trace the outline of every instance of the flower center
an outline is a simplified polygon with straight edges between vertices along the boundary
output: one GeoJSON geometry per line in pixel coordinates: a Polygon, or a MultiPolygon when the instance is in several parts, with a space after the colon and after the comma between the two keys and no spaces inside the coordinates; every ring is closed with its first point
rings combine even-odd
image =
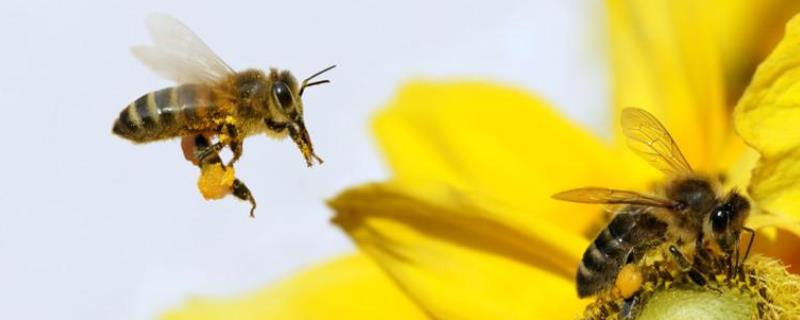
{"type": "Polygon", "coordinates": [[[702,286],[695,284],[683,272],[678,272],[668,264],[660,263],[644,266],[645,280],[639,291],[628,299],[621,298],[619,294],[613,291],[598,295],[596,300],[587,306],[583,319],[626,319],[649,320],[672,319],[791,319],[800,318],[800,276],[788,273],[780,261],[757,255],[748,258],[740,270],[732,274],[728,274],[729,264],[716,264],[708,269],[705,276],[709,283],[702,286]]]}
{"type": "Polygon", "coordinates": [[[685,319],[722,319],[741,320],[752,319],[756,314],[756,303],[750,295],[735,289],[722,288],[721,293],[700,288],[671,288],[654,293],[642,310],[637,319],[642,320],[685,319]]]}

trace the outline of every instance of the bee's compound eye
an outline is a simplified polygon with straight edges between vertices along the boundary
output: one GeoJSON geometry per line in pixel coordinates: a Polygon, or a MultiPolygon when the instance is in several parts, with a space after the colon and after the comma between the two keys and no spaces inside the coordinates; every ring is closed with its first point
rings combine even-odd
{"type": "Polygon", "coordinates": [[[274,83],[272,90],[276,98],[279,103],[281,108],[285,110],[289,108],[293,102],[291,90],[289,88],[283,81],[278,81],[274,83]]]}
{"type": "Polygon", "coordinates": [[[721,206],[714,209],[711,216],[712,228],[715,233],[720,233],[724,231],[727,227],[729,223],[731,217],[731,213],[729,209],[725,206],[721,206]]]}

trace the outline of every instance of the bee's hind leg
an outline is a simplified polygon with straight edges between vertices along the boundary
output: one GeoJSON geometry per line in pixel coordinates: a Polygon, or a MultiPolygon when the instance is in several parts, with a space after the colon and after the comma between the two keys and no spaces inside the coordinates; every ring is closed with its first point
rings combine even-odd
{"type": "MultiPolygon", "coordinates": [[[[219,152],[225,147],[225,143],[218,142],[213,144],[203,146],[196,144],[197,148],[195,152],[195,157],[199,163],[202,168],[202,164],[207,163],[221,162],[219,155],[219,152]]],[[[199,134],[197,137],[201,137],[199,134]]]]}
{"type": "Polygon", "coordinates": [[[207,147],[198,150],[197,158],[198,158],[200,162],[203,162],[205,158],[216,156],[218,157],[219,152],[227,146],[232,150],[233,156],[226,165],[227,167],[233,166],[234,163],[238,161],[242,154],[243,146],[243,141],[238,139],[229,139],[225,142],[217,142],[207,147]]]}
{"type": "Polygon", "coordinates": [[[640,296],[638,294],[624,300],[623,307],[621,311],[621,319],[626,320],[632,320],[636,318],[641,310],[640,296]]]}
{"type": "Polygon", "coordinates": [[[218,152],[224,147],[224,144],[216,143],[212,145],[208,135],[202,134],[197,134],[192,137],[188,137],[184,138],[191,147],[184,146],[184,156],[189,160],[202,169],[207,166],[213,164],[218,164],[222,162],[218,152]]]}
{"type": "Polygon", "coordinates": [[[228,161],[227,166],[231,166],[239,160],[243,152],[243,142],[240,135],[235,120],[231,117],[223,119],[217,131],[218,141],[213,144],[208,143],[207,139],[205,144],[196,143],[197,153],[196,157],[200,163],[206,158],[217,154],[228,145],[233,154],[233,157],[228,161]]]}
{"type": "MultiPolygon", "coordinates": [[[[196,150],[195,154],[198,167],[200,167],[202,171],[209,166],[214,165],[223,165],[217,149],[216,151],[205,154],[215,146],[210,144],[210,142],[206,136],[202,134],[198,134],[191,138],[196,150]]],[[[255,217],[254,213],[256,206],[256,202],[248,187],[239,179],[235,178],[231,187],[232,194],[239,199],[247,201],[251,204],[250,215],[251,217],[255,217]]]]}
{"type": "Polygon", "coordinates": [[[232,189],[233,195],[242,200],[250,202],[251,206],[250,217],[254,218],[255,217],[254,213],[256,208],[256,202],[250,191],[244,183],[240,179],[236,178],[233,183],[232,189]]]}

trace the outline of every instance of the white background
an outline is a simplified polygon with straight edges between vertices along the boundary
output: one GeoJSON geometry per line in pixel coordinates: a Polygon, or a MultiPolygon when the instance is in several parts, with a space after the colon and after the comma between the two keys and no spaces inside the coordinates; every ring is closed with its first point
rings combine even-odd
{"type": "Polygon", "coordinates": [[[148,319],[183,302],[189,295],[230,296],[258,288],[311,264],[353,249],[347,238],[328,222],[331,214],[322,202],[345,187],[389,176],[369,131],[370,116],[390,99],[399,85],[415,78],[439,79],[472,78],[490,79],[535,91],[599,133],[605,129],[605,109],[608,102],[603,7],[595,1],[396,1],[392,3],[321,1],[217,1],[211,6],[188,1],[74,1],[54,2],[3,0],[0,4],[0,94],[2,149],[0,180],[0,319],[148,319]],[[129,46],[150,42],[143,22],[150,12],[167,12],[184,21],[234,68],[275,66],[288,69],[301,78],[335,62],[340,67],[326,75],[333,84],[310,89],[305,96],[306,122],[324,166],[308,169],[292,142],[259,137],[248,138],[237,174],[249,185],[260,205],[257,219],[247,218],[248,204],[232,199],[203,202],[195,186],[198,170],[182,159],[178,141],[136,146],[111,134],[112,122],[123,107],[143,93],[171,85],[150,72],[129,53],[129,46]]]}

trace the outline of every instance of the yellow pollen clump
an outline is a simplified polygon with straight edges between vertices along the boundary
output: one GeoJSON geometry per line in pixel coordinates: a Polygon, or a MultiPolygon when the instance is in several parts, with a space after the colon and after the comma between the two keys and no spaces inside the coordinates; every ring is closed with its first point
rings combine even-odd
{"type": "Polygon", "coordinates": [[[639,268],[633,264],[626,264],[620,271],[616,279],[615,285],[620,295],[624,298],[628,298],[632,296],[641,288],[643,281],[643,276],[639,268]]]}
{"type": "Polygon", "coordinates": [[[201,193],[206,200],[214,200],[223,198],[231,192],[233,183],[235,179],[235,170],[231,167],[227,167],[220,164],[214,164],[206,166],[202,169],[200,178],[198,180],[198,187],[201,193]]]}

